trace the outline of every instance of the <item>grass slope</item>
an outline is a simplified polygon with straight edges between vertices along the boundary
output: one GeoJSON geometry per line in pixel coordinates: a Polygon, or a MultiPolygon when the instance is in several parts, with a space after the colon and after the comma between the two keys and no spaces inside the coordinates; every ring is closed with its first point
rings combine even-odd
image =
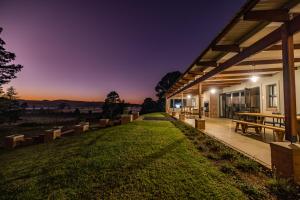
{"type": "MultiPolygon", "coordinates": [[[[206,158],[202,156],[190,141],[171,123],[167,121],[136,121],[129,124],[90,132],[84,135],[64,138],[49,144],[44,144],[18,149],[8,152],[4,151],[0,152],[0,199],[132,199],[246,199],[243,193],[215,167],[206,158]]],[[[152,114],[160,118],[162,114],[152,114]]]]}

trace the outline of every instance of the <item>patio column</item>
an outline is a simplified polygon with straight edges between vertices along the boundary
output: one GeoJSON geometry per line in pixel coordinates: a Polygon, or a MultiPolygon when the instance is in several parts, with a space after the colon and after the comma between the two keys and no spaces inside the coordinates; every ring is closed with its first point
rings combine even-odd
{"type": "Polygon", "coordinates": [[[296,134],[297,134],[296,106],[295,78],[294,65],[294,51],[293,36],[289,33],[288,29],[288,25],[286,22],[282,27],[281,31],[282,43],[283,74],[284,96],[285,122],[285,138],[292,143],[284,142],[274,142],[270,143],[271,149],[271,160],[272,168],[276,171],[277,176],[287,178],[293,180],[299,184],[300,182],[300,170],[299,166],[300,160],[300,148],[299,144],[295,144],[297,138],[296,134]]]}
{"type": "Polygon", "coordinates": [[[168,113],[169,113],[169,106],[170,108],[169,104],[170,106],[169,101],[170,101],[167,96],[166,94],[165,103],[165,112],[168,113]]]}
{"type": "Polygon", "coordinates": [[[296,97],[295,82],[294,59],[294,50],[293,35],[289,34],[288,28],[288,24],[286,23],[285,23],[282,28],[282,48],[283,70],[283,74],[284,94],[284,98],[285,120],[285,138],[290,141],[292,142],[296,142],[297,138],[297,126],[296,103],[296,97]]]}
{"type": "Polygon", "coordinates": [[[199,118],[202,118],[202,112],[201,108],[202,104],[202,85],[200,82],[198,85],[198,110],[199,118]]]}
{"type": "Polygon", "coordinates": [[[184,103],[183,98],[184,100],[183,92],[181,94],[181,113],[183,113],[183,101],[184,103]]]}
{"type": "Polygon", "coordinates": [[[175,99],[173,97],[172,107],[173,105],[173,112],[175,112],[175,99]]]}

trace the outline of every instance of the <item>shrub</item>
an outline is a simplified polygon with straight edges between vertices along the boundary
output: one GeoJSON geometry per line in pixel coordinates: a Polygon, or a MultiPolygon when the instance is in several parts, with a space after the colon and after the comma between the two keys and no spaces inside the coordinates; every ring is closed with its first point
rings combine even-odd
{"type": "Polygon", "coordinates": [[[236,168],[240,170],[240,171],[247,172],[258,172],[260,171],[260,167],[259,166],[257,162],[256,164],[256,162],[249,159],[246,159],[242,158],[241,160],[240,158],[236,164],[236,168]]]}
{"type": "Polygon", "coordinates": [[[234,151],[226,150],[224,150],[220,152],[220,155],[221,159],[226,160],[230,160],[231,161],[235,159],[236,157],[236,153],[232,152],[234,151]]]}
{"type": "Polygon", "coordinates": [[[250,185],[244,183],[240,183],[239,186],[239,187],[243,193],[244,193],[250,198],[248,199],[257,200],[266,199],[266,192],[261,188],[260,188],[250,185]]]}
{"type": "Polygon", "coordinates": [[[199,143],[197,147],[198,150],[203,152],[207,151],[207,148],[204,144],[200,143],[199,143]]]}
{"type": "Polygon", "coordinates": [[[220,171],[226,174],[228,174],[232,175],[236,174],[236,170],[235,169],[233,165],[232,167],[232,165],[228,163],[225,163],[220,166],[220,171]]]}
{"type": "Polygon", "coordinates": [[[211,153],[209,153],[205,156],[209,159],[214,160],[219,160],[220,158],[217,154],[211,153]]]}
{"type": "Polygon", "coordinates": [[[212,139],[206,139],[204,142],[205,146],[206,144],[208,148],[212,151],[216,152],[221,150],[222,149],[222,145],[218,142],[212,139]]]}
{"type": "Polygon", "coordinates": [[[194,140],[193,143],[193,144],[197,146],[198,144],[198,140],[194,140]]]}
{"type": "Polygon", "coordinates": [[[285,179],[275,179],[275,178],[268,181],[267,186],[271,193],[272,193],[278,197],[278,199],[284,199],[289,200],[300,199],[300,187],[294,184],[290,181],[285,179]]]}

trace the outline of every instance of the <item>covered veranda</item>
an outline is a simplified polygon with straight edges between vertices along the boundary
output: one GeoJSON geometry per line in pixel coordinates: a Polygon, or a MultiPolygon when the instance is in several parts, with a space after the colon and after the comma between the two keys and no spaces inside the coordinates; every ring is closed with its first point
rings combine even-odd
{"type": "MultiPolygon", "coordinates": [[[[210,135],[266,165],[273,168],[280,175],[291,178],[298,182],[300,181],[300,151],[297,134],[299,130],[297,118],[297,113],[300,113],[300,105],[296,103],[300,93],[296,91],[296,84],[299,85],[300,74],[297,68],[300,64],[300,1],[288,0],[249,0],[241,9],[226,27],[192,63],[166,94],[166,112],[171,113],[184,121],[193,125],[200,119],[205,120],[205,132],[210,135]],[[243,130],[240,134],[235,129],[238,120],[234,119],[240,111],[251,113],[260,113],[264,119],[274,119],[272,114],[282,115],[279,127],[257,123],[242,122],[242,127],[254,125],[256,133],[261,132],[267,127],[264,138],[257,138],[253,137],[243,130]],[[231,115],[224,115],[228,110],[222,108],[223,97],[234,88],[239,88],[238,99],[239,99],[238,110],[229,109],[231,115]],[[266,82],[276,82],[274,92],[264,91],[270,86],[266,82]],[[284,133],[284,140],[274,140],[274,133],[284,133]],[[258,78],[262,80],[257,84],[258,78]]],[[[230,99],[238,97],[231,94],[230,99]]]]}

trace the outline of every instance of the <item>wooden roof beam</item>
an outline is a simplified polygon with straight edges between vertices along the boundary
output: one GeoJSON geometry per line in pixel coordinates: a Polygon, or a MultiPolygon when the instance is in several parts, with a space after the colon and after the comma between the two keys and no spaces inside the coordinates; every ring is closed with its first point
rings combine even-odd
{"type": "MultiPolygon", "coordinates": [[[[248,61],[244,61],[237,64],[235,66],[253,65],[259,65],[274,64],[278,64],[282,63],[282,59],[273,59],[269,60],[260,60],[248,61]]],[[[300,62],[300,58],[296,58],[295,57],[294,62],[300,62]]]]}
{"type": "Polygon", "coordinates": [[[231,81],[223,82],[225,81],[220,81],[218,82],[203,82],[202,84],[203,86],[212,85],[221,85],[236,84],[240,84],[243,82],[241,81],[231,81]]]}
{"type": "MultiPolygon", "coordinates": [[[[272,46],[269,48],[268,48],[265,50],[263,51],[271,51],[282,50],[282,45],[280,44],[281,45],[276,45],[272,46]]],[[[300,49],[300,44],[294,44],[294,49],[297,50],[295,49],[300,49]]]]}
{"type": "Polygon", "coordinates": [[[198,66],[209,67],[217,67],[218,65],[216,61],[199,61],[195,64],[198,66]]]}
{"type": "MultiPolygon", "coordinates": [[[[229,71],[225,71],[218,73],[221,74],[246,74],[254,72],[252,71],[254,70],[227,70],[229,71]]],[[[265,68],[263,69],[255,69],[254,71],[257,72],[277,72],[282,71],[282,68],[265,68]]]]}
{"type": "MultiPolygon", "coordinates": [[[[241,79],[248,79],[252,76],[250,75],[240,75],[236,76],[218,76],[210,77],[212,78],[205,80],[207,81],[222,80],[226,81],[228,79],[232,80],[236,79],[240,80],[241,79]]],[[[262,74],[258,76],[262,77],[269,77],[273,75],[271,74],[262,74]]],[[[248,73],[253,73],[253,71],[252,71],[248,73]]],[[[255,74],[255,71],[254,72],[255,74]]]]}
{"type": "Polygon", "coordinates": [[[285,22],[290,20],[290,15],[288,12],[288,10],[257,10],[253,11],[249,11],[244,15],[243,19],[247,21],[260,21],[277,22],[285,22]]]}
{"type": "Polygon", "coordinates": [[[212,47],[212,50],[215,51],[232,52],[236,52],[239,53],[241,49],[240,48],[238,45],[216,45],[212,47]]]}
{"type": "Polygon", "coordinates": [[[189,71],[188,74],[192,75],[196,75],[194,76],[199,75],[204,75],[204,72],[198,71],[189,71]]]}

